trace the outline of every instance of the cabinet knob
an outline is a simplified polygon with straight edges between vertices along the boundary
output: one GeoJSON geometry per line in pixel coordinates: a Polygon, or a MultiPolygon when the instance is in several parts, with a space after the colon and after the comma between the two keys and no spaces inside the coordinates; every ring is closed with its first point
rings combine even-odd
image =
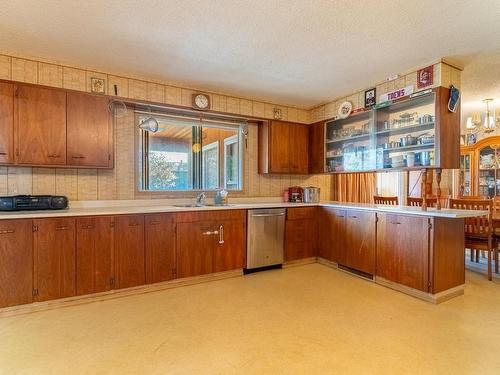
{"type": "Polygon", "coordinates": [[[46,155],[50,158],[60,158],[60,155],[54,154],[53,154],[46,155]]]}
{"type": "Polygon", "coordinates": [[[73,159],[85,159],[85,156],[72,156],[73,159]]]}
{"type": "Polygon", "coordinates": [[[15,232],[15,230],[0,230],[0,234],[11,234],[15,232]]]}
{"type": "Polygon", "coordinates": [[[60,227],[56,227],[55,230],[67,230],[71,228],[68,226],[58,226],[60,227]]]}

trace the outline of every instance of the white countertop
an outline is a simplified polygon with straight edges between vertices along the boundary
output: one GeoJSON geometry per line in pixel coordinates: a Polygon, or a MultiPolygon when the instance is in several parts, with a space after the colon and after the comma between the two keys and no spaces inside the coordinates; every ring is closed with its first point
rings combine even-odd
{"type": "Polygon", "coordinates": [[[273,199],[259,198],[247,199],[242,198],[231,200],[229,206],[177,207],[173,204],[189,203],[185,201],[181,202],[170,200],[146,200],[122,201],[118,200],[112,201],[90,201],[70,202],[70,208],[64,210],[44,211],[26,211],[0,212],[0,219],[21,219],[79,216],[138,214],[169,212],[203,211],[216,210],[241,209],[276,208],[282,207],[287,208],[295,207],[322,206],[344,209],[353,209],[407,215],[425,216],[429,217],[462,218],[486,215],[487,211],[444,209],[438,211],[434,207],[424,211],[419,207],[380,205],[342,202],[331,202],[327,201],[319,203],[284,203],[273,199]]]}

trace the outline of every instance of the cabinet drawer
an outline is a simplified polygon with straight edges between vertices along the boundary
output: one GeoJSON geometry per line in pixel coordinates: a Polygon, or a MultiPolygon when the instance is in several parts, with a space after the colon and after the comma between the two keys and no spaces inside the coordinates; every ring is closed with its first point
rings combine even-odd
{"type": "Polygon", "coordinates": [[[208,211],[201,211],[181,212],[176,214],[176,222],[180,223],[191,222],[210,221],[233,220],[245,220],[246,216],[246,210],[212,210],[208,211]]]}
{"type": "Polygon", "coordinates": [[[313,219],[315,216],[317,207],[311,207],[289,208],[287,210],[287,220],[292,220],[313,219]]]}

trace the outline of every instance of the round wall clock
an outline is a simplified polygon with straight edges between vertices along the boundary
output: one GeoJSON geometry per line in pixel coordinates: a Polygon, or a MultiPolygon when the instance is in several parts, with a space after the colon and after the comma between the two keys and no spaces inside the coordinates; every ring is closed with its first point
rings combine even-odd
{"type": "Polygon", "coordinates": [[[344,101],[340,106],[338,110],[338,118],[343,119],[347,118],[351,113],[352,111],[352,103],[349,101],[344,101]]]}
{"type": "Polygon", "coordinates": [[[210,98],[209,96],[205,94],[196,93],[192,95],[192,105],[194,109],[198,109],[203,110],[210,109],[210,98]]]}

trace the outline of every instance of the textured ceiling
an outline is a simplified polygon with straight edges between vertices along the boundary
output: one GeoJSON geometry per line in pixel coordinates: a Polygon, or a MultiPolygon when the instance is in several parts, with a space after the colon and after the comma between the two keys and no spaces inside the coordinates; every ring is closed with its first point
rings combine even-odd
{"type": "Polygon", "coordinates": [[[80,2],[69,0],[14,0],[2,2],[0,9],[0,51],[55,60],[63,63],[166,80],[176,84],[306,107],[361,89],[383,80],[389,75],[411,69],[445,57],[467,64],[477,53],[500,49],[500,0],[467,1],[447,0],[336,1],[324,0],[147,0],[140,1],[120,0],[91,0],[80,2]]]}

